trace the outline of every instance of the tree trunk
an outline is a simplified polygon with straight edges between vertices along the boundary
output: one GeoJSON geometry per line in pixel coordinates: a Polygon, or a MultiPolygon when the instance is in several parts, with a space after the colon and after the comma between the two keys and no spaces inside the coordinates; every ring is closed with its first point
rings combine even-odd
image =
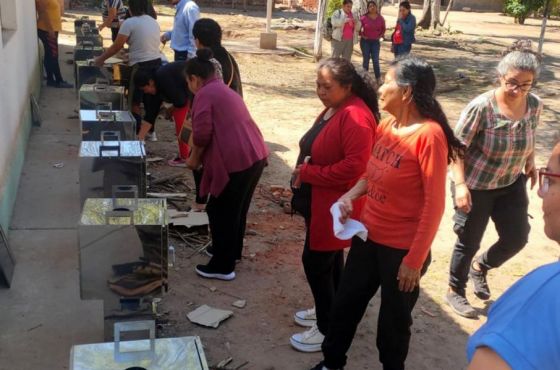
{"type": "Polygon", "coordinates": [[[551,0],[546,0],[545,3],[544,8],[543,21],[542,19],[541,31],[539,39],[538,52],[541,56],[544,42],[544,39],[547,22],[548,16],[549,18],[551,4],[551,0]]]}
{"type": "Polygon", "coordinates": [[[378,0],[378,5],[377,3],[378,9],[378,13],[381,14],[384,3],[384,0],[378,0]]]}
{"type": "Polygon", "coordinates": [[[423,29],[429,29],[431,24],[431,0],[424,0],[423,4],[422,15],[419,22],[418,21],[417,26],[423,29]]]}
{"type": "Polygon", "coordinates": [[[320,0],[318,7],[317,18],[315,31],[314,46],[314,57],[315,61],[319,61],[322,57],[322,28],[325,17],[327,6],[327,0],[320,0]]]}
{"type": "Polygon", "coordinates": [[[442,26],[440,27],[444,27],[445,24],[449,13],[453,6],[454,0],[450,0],[444,17],[443,20],[440,25],[442,26]]]}
{"type": "Polygon", "coordinates": [[[441,0],[432,0],[431,13],[431,22],[430,22],[434,30],[435,29],[441,24],[440,23],[441,2],[441,0]]]}

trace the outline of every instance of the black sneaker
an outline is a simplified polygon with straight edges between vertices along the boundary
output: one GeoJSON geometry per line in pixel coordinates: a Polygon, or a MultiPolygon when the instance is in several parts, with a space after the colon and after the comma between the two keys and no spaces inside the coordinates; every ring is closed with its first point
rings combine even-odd
{"type": "MultiPolygon", "coordinates": [[[[317,364],[317,365],[310,369],[311,370],[323,370],[324,366],[324,361],[321,361],[321,362],[317,364]]],[[[327,369],[330,370],[344,370],[344,368],[339,368],[341,369],[327,369]]]]}
{"type": "Polygon", "coordinates": [[[472,281],[474,285],[474,294],[482,300],[487,300],[490,298],[491,294],[489,287],[487,283],[486,274],[487,276],[487,270],[483,270],[479,271],[473,268],[473,263],[470,268],[469,272],[469,276],[472,281]]]}
{"type": "Polygon", "coordinates": [[[228,273],[222,272],[224,271],[219,271],[214,268],[207,265],[197,265],[195,270],[197,274],[203,277],[211,279],[216,279],[228,281],[235,279],[236,275],[234,270],[228,273]]]}
{"type": "Polygon", "coordinates": [[[56,82],[54,81],[48,81],[47,84],[47,86],[57,88],[72,88],[75,86],[65,81],[56,82]]]}
{"type": "Polygon", "coordinates": [[[445,297],[445,300],[448,304],[455,312],[461,316],[474,319],[478,317],[477,311],[472,307],[466,298],[464,291],[459,291],[457,292],[451,289],[449,289],[445,297]]]}

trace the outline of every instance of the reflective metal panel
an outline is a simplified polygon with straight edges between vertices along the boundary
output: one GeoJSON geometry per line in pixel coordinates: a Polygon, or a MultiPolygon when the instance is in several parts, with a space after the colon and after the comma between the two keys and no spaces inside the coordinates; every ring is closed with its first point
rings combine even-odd
{"type": "Polygon", "coordinates": [[[136,120],[132,114],[128,111],[86,110],[80,110],[80,119],[82,131],[82,141],[103,141],[103,132],[117,132],[120,137],[120,140],[124,141],[129,140],[133,141],[137,139],[136,132],[136,120]]]}
{"type": "Polygon", "coordinates": [[[146,194],[146,157],[144,145],[141,141],[82,141],[80,148],[80,170],[79,174],[80,184],[80,198],[82,207],[87,198],[109,198],[114,196],[113,187],[125,185],[135,186],[137,190],[136,197],[144,198],[146,194]]]}
{"type": "MultiPolygon", "coordinates": [[[[200,341],[199,337],[181,337],[179,338],[161,338],[155,340],[155,355],[153,359],[149,359],[127,362],[116,362],[114,358],[115,347],[115,343],[103,343],[73,346],[70,358],[70,370],[121,370],[136,367],[153,370],[209,370],[202,345],[200,341]]],[[[150,347],[150,340],[137,340],[135,341],[121,342],[122,350],[130,352],[135,351],[140,351],[150,347]]]]}
{"type": "Polygon", "coordinates": [[[159,294],[167,283],[167,255],[168,235],[166,201],[159,199],[138,199],[118,198],[116,199],[87,199],[84,205],[78,231],[80,264],[80,291],[82,299],[100,299],[104,301],[105,314],[109,315],[120,310],[120,297],[145,297],[159,294]]]}
{"type": "Polygon", "coordinates": [[[99,109],[99,105],[109,105],[111,110],[124,110],[124,87],[120,86],[112,86],[104,84],[83,84],[79,89],[79,93],[80,109],[87,110],[92,110],[99,109]]]}

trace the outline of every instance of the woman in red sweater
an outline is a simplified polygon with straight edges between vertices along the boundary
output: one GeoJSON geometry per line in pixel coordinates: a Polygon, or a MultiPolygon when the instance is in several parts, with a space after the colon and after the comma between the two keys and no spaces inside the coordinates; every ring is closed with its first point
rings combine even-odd
{"type": "Polygon", "coordinates": [[[317,74],[317,94],[325,108],[308,132],[300,140],[300,151],[294,176],[301,184],[299,188],[294,189],[293,209],[304,216],[307,230],[302,259],[304,268],[314,299],[316,309],[297,312],[294,318],[297,323],[303,326],[311,326],[309,330],[292,336],[290,342],[295,349],[305,352],[318,352],[329,325],[329,314],[343,267],[343,249],[349,246],[350,242],[335,238],[330,207],[341,196],[352,187],[364,172],[371,152],[373,139],[378,117],[377,96],[374,88],[375,84],[366,73],[359,74],[348,60],[337,58],[331,58],[320,64],[317,74]]]}
{"type": "Polygon", "coordinates": [[[381,286],[381,303],[378,321],[377,342],[379,357],[384,370],[403,370],[410,339],[411,313],[419,295],[419,281],[430,262],[430,248],[444,211],[446,174],[448,162],[465,152],[462,144],[456,139],[444,113],[434,96],[436,81],[431,65],[410,56],[393,62],[380,89],[380,107],[390,114],[377,127],[375,144],[364,175],[353,188],[340,198],[343,223],[354,212],[352,201],[367,194],[361,220],[368,230],[368,241],[355,238],[347,258],[346,265],[334,303],[329,329],[322,348],[325,360],[313,369],[341,369],[346,363],[346,353],[352,342],[357,326],[364,314],[370,300],[381,286]]]}

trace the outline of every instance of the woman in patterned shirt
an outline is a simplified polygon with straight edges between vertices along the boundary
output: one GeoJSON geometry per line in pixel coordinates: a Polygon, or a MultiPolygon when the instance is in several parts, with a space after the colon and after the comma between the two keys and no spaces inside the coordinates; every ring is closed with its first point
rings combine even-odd
{"type": "Polygon", "coordinates": [[[469,277],[473,282],[475,295],[485,301],[491,297],[486,278],[487,270],[500,266],[519,252],[527,244],[530,227],[528,220],[528,199],[526,187],[527,178],[531,178],[531,189],[535,184],[537,177],[534,160],[535,130],[539,123],[543,105],[540,99],[530,92],[539,74],[539,61],[531,51],[513,51],[503,58],[497,68],[500,85],[497,89],[482,94],[469,103],[462,113],[455,129],[455,135],[468,147],[464,159],[456,161],[452,168],[453,175],[452,192],[455,204],[454,229],[458,236],[451,260],[449,286],[446,301],[457,314],[469,318],[477,318],[477,312],[466,299],[465,288],[469,277]],[[499,238],[487,251],[475,258],[490,217],[494,222],[499,238]]]}

